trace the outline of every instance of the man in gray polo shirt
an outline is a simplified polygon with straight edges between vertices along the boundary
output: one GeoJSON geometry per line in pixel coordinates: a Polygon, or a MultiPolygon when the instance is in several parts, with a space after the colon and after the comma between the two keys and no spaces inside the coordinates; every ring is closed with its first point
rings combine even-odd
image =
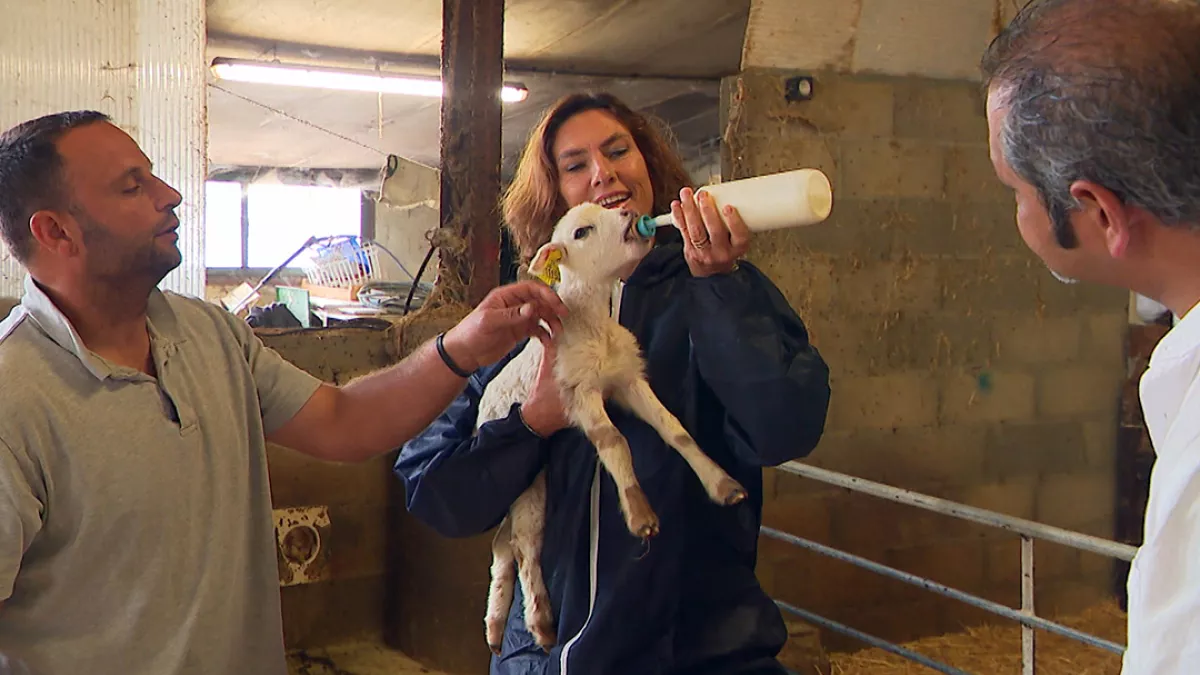
{"type": "Polygon", "coordinates": [[[245,323],[212,304],[157,290],[157,283],[182,261],[176,241],[178,193],[153,175],[151,164],[132,139],[97,112],[55,114],[25,123],[0,135],[0,228],[9,249],[28,269],[23,300],[0,325],[0,671],[50,675],[284,675],[285,667],[265,449],[267,439],[325,460],[357,461],[390,451],[427,426],[463,388],[465,373],[501,357],[525,337],[547,338],[538,321],[555,328],[564,309],[555,294],[539,284],[516,284],[495,290],[462,322],[397,365],[340,388],[320,383],[264,346],[245,323]]]}

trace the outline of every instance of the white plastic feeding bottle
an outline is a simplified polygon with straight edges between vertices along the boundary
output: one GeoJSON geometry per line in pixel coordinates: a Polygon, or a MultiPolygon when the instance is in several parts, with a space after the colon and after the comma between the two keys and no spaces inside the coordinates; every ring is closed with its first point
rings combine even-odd
{"type": "MultiPolygon", "coordinates": [[[[825,221],[832,209],[832,194],[830,182],[823,172],[813,169],[795,170],[721,183],[700,188],[697,192],[708,192],[719,210],[728,204],[734,206],[751,232],[810,225],[825,221]]],[[[655,217],[645,215],[640,218],[637,227],[639,234],[648,238],[653,236],[658,226],[674,226],[673,216],[669,213],[655,217]]]]}

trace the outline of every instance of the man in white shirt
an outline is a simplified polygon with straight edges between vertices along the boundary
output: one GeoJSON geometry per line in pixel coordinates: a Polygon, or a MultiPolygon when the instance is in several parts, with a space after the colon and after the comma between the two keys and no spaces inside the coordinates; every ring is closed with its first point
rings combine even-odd
{"type": "Polygon", "coordinates": [[[991,155],[998,177],[1016,193],[1018,229],[1024,241],[1060,280],[1093,282],[1127,288],[1162,303],[1181,320],[1156,348],[1141,383],[1141,400],[1156,453],[1142,545],[1129,576],[1128,646],[1124,659],[1124,675],[1194,675],[1200,672],[1200,311],[1194,310],[1200,302],[1200,5],[1194,0],[1033,0],[993,42],[983,59],[991,155]]]}
{"type": "Polygon", "coordinates": [[[548,337],[539,320],[555,329],[565,309],[554,291],[534,282],[495,289],[461,323],[394,366],[340,387],[323,383],[266,348],[243,321],[207,302],[157,290],[157,284],[182,261],[177,241],[179,193],[155,176],[149,160],[129,136],[97,112],[49,114],[0,134],[0,231],[10,251],[28,270],[22,302],[0,326],[0,673],[130,675],[286,674],[265,447],[267,439],[321,459],[351,463],[389,452],[427,426],[463,389],[470,371],[497,360],[527,336],[548,337]]]}

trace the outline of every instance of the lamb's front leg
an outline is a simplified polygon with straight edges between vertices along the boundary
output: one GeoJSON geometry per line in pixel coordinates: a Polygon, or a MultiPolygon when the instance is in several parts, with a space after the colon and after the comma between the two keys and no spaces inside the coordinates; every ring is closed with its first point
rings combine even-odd
{"type": "Polygon", "coordinates": [[[747,494],[744,488],[699,448],[696,442],[672,413],[665,408],[644,379],[636,378],[625,386],[614,391],[614,399],[629,409],[653,427],[666,442],[678,451],[701,481],[713,502],[724,505],[731,505],[743,501],[747,494]]]}
{"type": "Polygon", "coordinates": [[[524,601],[524,620],[538,645],[547,651],[556,643],[555,622],[541,567],[541,558],[545,522],[546,494],[545,472],[541,471],[527,490],[520,495],[511,508],[510,517],[516,558],[524,601]]]}
{"type": "Polygon", "coordinates": [[[644,539],[657,535],[659,531],[659,522],[636,478],[628,442],[611,421],[605,412],[603,396],[599,390],[578,388],[574,393],[572,404],[568,406],[573,423],[581,428],[596,448],[601,463],[613,478],[616,484],[621,508],[630,532],[644,539]]]}

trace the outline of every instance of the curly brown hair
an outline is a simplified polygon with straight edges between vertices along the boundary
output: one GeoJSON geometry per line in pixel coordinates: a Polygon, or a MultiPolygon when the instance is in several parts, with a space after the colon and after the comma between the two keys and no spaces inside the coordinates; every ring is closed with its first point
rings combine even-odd
{"type": "Polygon", "coordinates": [[[583,92],[566,95],[548,108],[532,131],[520,159],[512,182],[504,194],[502,205],[505,223],[523,260],[527,262],[535,255],[538,248],[549,240],[555,224],[569,210],[559,191],[557,166],[553,158],[553,145],[560,127],[574,115],[591,110],[604,110],[628,129],[645,161],[654,195],[654,213],[666,213],[682,188],[694,185],[670,139],[669,131],[656,120],[633,110],[610,93],[583,92]]]}

